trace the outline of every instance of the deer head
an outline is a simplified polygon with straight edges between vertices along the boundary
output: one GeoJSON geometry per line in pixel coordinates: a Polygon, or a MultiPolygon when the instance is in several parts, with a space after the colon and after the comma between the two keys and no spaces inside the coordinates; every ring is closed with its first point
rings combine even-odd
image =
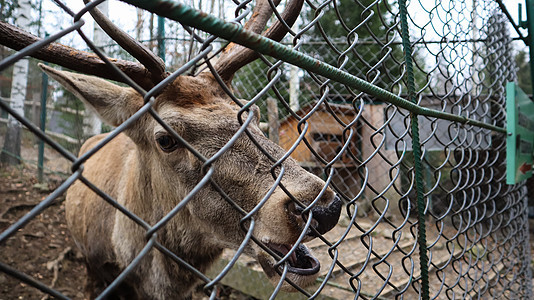
{"type": "MultiPolygon", "coordinates": [[[[255,52],[238,45],[229,44],[212,70],[193,76],[177,76],[154,98],[150,112],[140,116],[123,131],[126,136],[119,136],[86,162],[85,169],[97,185],[110,188],[107,192],[128,209],[152,225],[156,223],[189,196],[187,205],[165,224],[158,232],[161,243],[172,251],[192,260],[194,266],[203,272],[223,248],[238,248],[242,242],[246,232],[239,227],[243,214],[255,211],[253,235],[256,242],[247,244],[245,251],[257,258],[267,275],[274,281],[278,281],[285,264],[276,262],[284,256],[287,264],[287,279],[302,287],[314,282],[321,265],[301,242],[306,242],[334,228],[340,215],[341,201],[322,180],[301,168],[295,160],[286,157],[285,150],[268,140],[259,129],[259,110],[254,104],[245,111],[242,107],[246,102],[233,100],[220,85],[230,85],[235,71],[256,58],[255,52]],[[193,194],[190,193],[207,175],[211,180],[193,194]],[[273,169],[274,164],[280,160],[279,166],[273,169]],[[211,163],[206,167],[206,158],[211,163]]],[[[123,87],[98,77],[62,71],[41,65],[43,70],[98,113],[102,120],[117,127],[135,114],[147,103],[144,95],[129,87],[123,87]]],[[[88,227],[98,218],[97,200],[88,200],[90,191],[79,184],[72,187],[67,202],[67,214],[70,229],[87,256],[91,256],[89,247],[82,244],[98,243],[89,239],[88,227]],[[80,214],[85,214],[86,224],[77,220],[80,214]]],[[[94,8],[92,14],[106,32],[145,65],[147,76],[138,81],[139,86],[150,88],[168,77],[161,60],[116,28],[94,8]]],[[[113,229],[109,234],[119,268],[124,268],[145,243],[145,232],[125,216],[118,214],[109,216],[113,229]]],[[[272,12],[270,5],[264,0],[256,5],[251,19],[244,27],[255,32],[261,32],[272,12]]],[[[288,4],[282,15],[289,27],[296,20],[303,0],[295,0],[288,4]]],[[[263,34],[279,41],[285,35],[285,27],[277,23],[263,34]]],[[[95,140],[89,140],[81,151],[87,150],[95,144],[95,140]]],[[[171,293],[161,295],[164,299],[171,293]]]]}

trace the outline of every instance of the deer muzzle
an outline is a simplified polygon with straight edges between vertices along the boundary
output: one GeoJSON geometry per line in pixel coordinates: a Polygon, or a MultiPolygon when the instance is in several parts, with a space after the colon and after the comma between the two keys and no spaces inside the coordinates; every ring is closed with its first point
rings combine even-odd
{"type": "MultiPolygon", "coordinates": [[[[262,251],[258,253],[257,258],[265,273],[275,285],[280,280],[280,276],[287,267],[286,279],[301,287],[305,287],[314,283],[320,271],[320,263],[303,243],[298,244],[292,243],[281,244],[267,241],[264,245],[277,255],[281,259],[277,260],[270,255],[262,251]]],[[[336,195],[330,203],[325,206],[315,206],[311,208],[312,219],[311,224],[312,229],[308,229],[304,241],[309,241],[320,235],[324,234],[331,230],[337,223],[339,219],[341,211],[342,203],[341,199],[336,195]]],[[[294,205],[290,211],[297,218],[306,219],[305,208],[296,208],[294,205]]],[[[282,287],[285,291],[295,291],[287,281],[282,287]]]]}

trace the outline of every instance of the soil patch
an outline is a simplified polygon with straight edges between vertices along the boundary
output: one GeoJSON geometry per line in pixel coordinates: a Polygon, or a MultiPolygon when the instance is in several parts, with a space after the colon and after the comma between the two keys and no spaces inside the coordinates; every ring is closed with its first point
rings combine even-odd
{"type": "MultiPolygon", "coordinates": [[[[7,240],[1,247],[0,256],[1,262],[57,290],[69,298],[83,299],[83,288],[85,272],[83,261],[66,228],[64,213],[64,196],[60,196],[54,203],[7,240]]],[[[24,170],[2,168],[0,175],[0,233],[12,225],[46,197],[55,187],[39,184],[34,176],[26,174],[24,170]]],[[[4,273],[0,272],[0,300],[21,299],[47,299],[48,295],[11,277],[4,273]]]]}

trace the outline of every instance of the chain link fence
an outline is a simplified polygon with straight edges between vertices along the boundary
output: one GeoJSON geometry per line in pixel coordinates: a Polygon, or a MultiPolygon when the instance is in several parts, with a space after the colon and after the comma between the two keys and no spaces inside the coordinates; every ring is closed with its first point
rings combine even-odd
{"type": "MultiPolygon", "coordinates": [[[[224,90],[234,98],[250,100],[261,111],[259,126],[270,140],[286,152],[269,162],[274,181],[263,200],[249,208],[233,198],[233,189],[221,183],[216,190],[240,217],[233,225],[241,228],[240,243],[225,251],[208,271],[183,254],[170,251],[157,236],[166,230],[162,225],[179,216],[210,187],[210,170],[218,171],[217,160],[233,147],[232,141],[201,161],[203,174],[190,174],[200,186],[188,190],[182,198],[187,205],[177,204],[155,220],[141,220],[103,186],[96,185],[85,177],[83,165],[91,156],[105,150],[100,143],[79,159],[74,156],[80,146],[64,146],[31,124],[37,122],[15,113],[4,100],[0,108],[21,122],[69,162],[73,172],[38,205],[0,233],[0,248],[28,222],[40,215],[78,179],[109,203],[107,210],[119,209],[121,215],[132,219],[147,236],[142,251],[118,272],[114,271],[99,295],[106,298],[155,254],[165,256],[177,268],[181,268],[201,283],[193,298],[221,298],[223,286],[239,290],[250,298],[267,299],[393,299],[532,298],[532,261],[529,243],[527,192],[525,184],[506,185],[505,84],[517,81],[514,43],[509,32],[509,21],[495,1],[474,1],[409,2],[406,13],[401,13],[405,3],[392,1],[341,1],[305,2],[299,18],[282,43],[295,52],[326,63],[369,84],[364,86],[337,79],[331,73],[305,67],[292,61],[288,50],[282,55],[262,55],[236,72],[231,91],[224,90]],[[296,249],[271,253],[281,279],[271,283],[254,257],[244,249],[254,244],[266,249],[268,243],[256,236],[255,225],[263,220],[258,210],[274,201],[273,191],[280,188],[280,167],[289,157],[293,158],[301,167],[323,179],[339,196],[343,204],[339,221],[335,227],[306,243],[322,266],[317,278],[309,287],[293,282],[295,293],[285,293],[284,281],[290,281],[291,255],[299,256],[296,249]],[[413,100],[418,107],[430,108],[434,114],[414,112],[408,103],[413,100]],[[469,119],[468,123],[450,119],[450,114],[469,119]],[[414,116],[418,121],[418,134],[413,129],[414,116]]],[[[173,18],[184,11],[182,22],[189,35],[175,44],[170,39],[166,46],[182,53],[172,63],[178,71],[172,75],[198,74],[209,69],[226,42],[201,30],[214,33],[204,15],[190,17],[187,6],[126,1],[173,18]]],[[[73,298],[18,270],[19,266],[0,261],[0,270],[28,285],[58,298],[73,298]]],[[[2,60],[0,69],[9,68],[22,55],[34,55],[47,45],[34,42],[2,60]]],[[[163,118],[150,100],[137,113],[159,123],[163,118]]],[[[239,110],[242,126],[236,130],[244,139],[252,138],[247,129],[249,122],[248,105],[239,110]]],[[[247,18],[253,3],[226,3],[225,8],[235,7],[235,16],[247,18]]],[[[300,233],[300,242],[311,227],[309,211],[318,203],[303,204],[305,224],[300,233]]],[[[115,128],[110,128],[112,137],[137,121],[130,119],[115,128]]],[[[146,278],[135,278],[140,286],[146,286],[156,271],[146,271],[146,278]]],[[[83,29],[76,14],[58,2],[74,18],[74,30],[83,29]]],[[[266,156],[273,154],[256,142],[254,146],[266,156]]],[[[206,149],[186,149],[194,157],[206,149]]],[[[68,129],[82,121],[66,119],[68,129]]],[[[69,33],[59,31],[49,41],[69,33]]],[[[254,49],[262,53],[270,51],[259,47],[254,49]]],[[[148,95],[163,88],[159,84],[148,95]]],[[[89,39],[89,48],[97,49],[89,39]]],[[[211,141],[215,136],[202,136],[211,141]]]]}

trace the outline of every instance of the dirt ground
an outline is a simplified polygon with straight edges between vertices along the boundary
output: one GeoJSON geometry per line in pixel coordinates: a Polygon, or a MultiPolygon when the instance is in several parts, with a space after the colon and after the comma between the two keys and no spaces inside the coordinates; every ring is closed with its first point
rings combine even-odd
{"type": "MultiPolygon", "coordinates": [[[[0,253],[0,261],[56,289],[67,297],[81,299],[83,298],[83,280],[85,272],[81,257],[68,233],[65,222],[63,195],[41,214],[35,218],[11,237],[2,245],[0,253]]],[[[23,170],[2,168],[0,172],[0,233],[7,228],[30,210],[50,193],[55,187],[54,183],[40,185],[34,176],[23,170]]],[[[21,299],[47,299],[47,295],[3,273],[0,272],[0,300],[21,299]]]]}

